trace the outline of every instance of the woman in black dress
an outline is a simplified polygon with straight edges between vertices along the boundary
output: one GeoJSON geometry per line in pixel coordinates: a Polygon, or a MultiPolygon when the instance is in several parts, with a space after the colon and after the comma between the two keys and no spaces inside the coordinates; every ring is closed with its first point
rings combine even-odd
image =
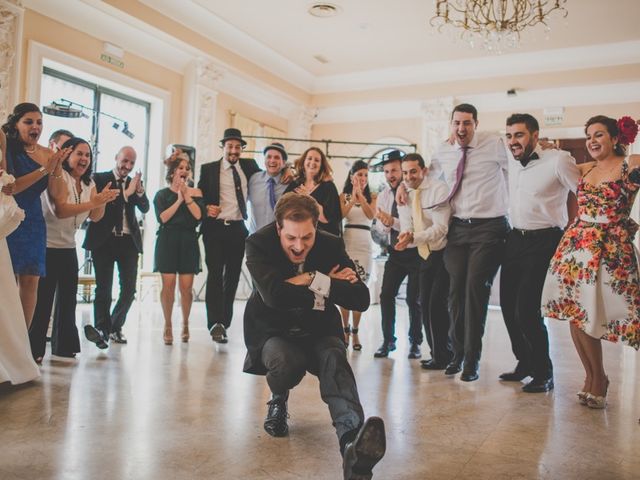
{"type": "Polygon", "coordinates": [[[193,298],[192,290],[194,275],[200,272],[200,255],[196,229],[203,215],[202,194],[200,190],[189,186],[192,176],[192,171],[188,156],[177,150],[165,163],[167,167],[166,181],[171,185],[157,192],[154,198],[154,205],[159,225],[155,250],[155,271],[160,272],[162,279],[161,303],[165,320],[163,338],[166,345],[173,344],[172,321],[172,313],[175,297],[176,277],[179,284],[183,321],[181,338],[183,342],[188,342],[190,334],[188,324],[193,298]]]}
{"type": "Polygon", "coordinates": [[[311,195],[320,205],[320,214],[318,228],[341,237],[341,222],[342,218],[338,191],[332,180],[332,171],[324,153],[318,147],[309,147],[295,163],[295,168],[298,175],[297,180],[289,185],[286,192],[293,191],[300,194],[311,195]]]}

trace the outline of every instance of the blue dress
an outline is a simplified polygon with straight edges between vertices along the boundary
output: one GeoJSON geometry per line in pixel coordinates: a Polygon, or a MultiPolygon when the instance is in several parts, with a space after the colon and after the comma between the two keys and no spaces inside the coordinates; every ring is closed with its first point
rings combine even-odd
{"type": "MultiPolygon", "coordinates": [[[[26,275],[45,276],[46,234],[46,227],[40,197],[42,193],[48,187],[48,178],[45,176],[25,190],[14,195],[16,202],[25,211],[25,219],[12,234],[7,237],[7,242],[13,266],[14,273],[18,275],[26,275]]],[[[11,156],[7,155],[7,164],[9,172],[17,178],[36,170],[42,166],[29,157],[26,152],[22,151],[11,156]]]]}

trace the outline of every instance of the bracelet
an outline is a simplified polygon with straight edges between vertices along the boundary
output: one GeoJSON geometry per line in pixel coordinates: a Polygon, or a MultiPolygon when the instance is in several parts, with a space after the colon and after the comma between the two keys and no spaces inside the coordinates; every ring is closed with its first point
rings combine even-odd
{"type": "Polygon", "coordinates": [[[38,170],[42,175],[44,177],[48,175],[49,173],[47,169],[43,166],[41,166],[38,170]]]}
{"type": "Polygon", "coordinates": [[[50,177],[57,179],[61,179],[63,176],[62,174],[56,175],[55,176],[52,172],[50,175],[50,177]]]}

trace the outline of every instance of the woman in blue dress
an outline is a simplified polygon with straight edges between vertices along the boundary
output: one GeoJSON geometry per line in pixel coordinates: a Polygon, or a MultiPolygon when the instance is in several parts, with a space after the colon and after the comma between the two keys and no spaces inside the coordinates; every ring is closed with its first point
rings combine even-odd
{"type": "Polygon", "coordinates": [[[70,149],[62,150],[55,153],[49,149],[38,145],[38,141],[42,132],[42,115],[37,105],[30,103],[17,104],[2,129],[7,136],[6,157],[7,172],[15,176],[16,180],[11,191],[5,193],[13,194],[17,203],[25,212],[25,219],[15,231],[7,237],[7,243],[18,284],[21,302],[27,327],[30,326],[36,304],[37,292],[39,278],[45,275],[46,228],[41,205],[40,194],[48,188],[54,193],[61,187],[60,182],[62,178],[61,161],[69,155],[70,149]]]}

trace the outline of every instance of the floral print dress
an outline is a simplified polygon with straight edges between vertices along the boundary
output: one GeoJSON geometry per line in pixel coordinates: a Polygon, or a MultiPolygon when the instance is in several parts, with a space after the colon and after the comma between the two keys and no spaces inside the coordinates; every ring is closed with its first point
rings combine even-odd
{"type": "Polygon", "coordinates": [[[594,185],[590,184],[581,178],[577,187],[578,216],[564,234],[551,261],[545,282],[542,298],[542,314],[547,317],[568,320],[590,336],[615,342],[621,340],[636,349],[640,349],[640,279],[636,251],[632,242],[639,225],[629,217],[639,186],[628,179],[628,158],[623,162],[621,179],[594,185]]]}

